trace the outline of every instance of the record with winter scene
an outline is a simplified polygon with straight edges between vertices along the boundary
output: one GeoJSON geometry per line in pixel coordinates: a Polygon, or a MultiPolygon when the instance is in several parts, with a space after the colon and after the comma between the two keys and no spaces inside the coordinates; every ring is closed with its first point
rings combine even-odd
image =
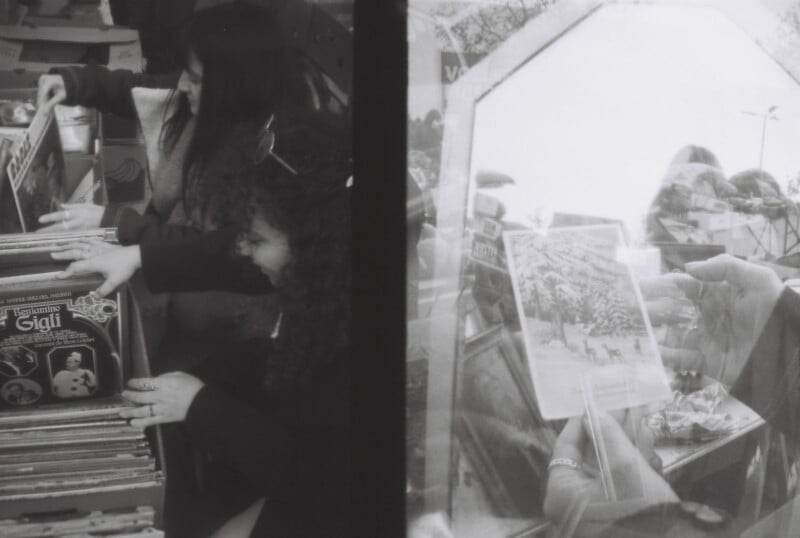
{"type": "Polygon", "coordinates": [[[512,231],[504,233],[505,248],[524,337],[527,357],[541,413],[547,420],[583,415],[586,397],[581,387],[591,387],[593,402],[602,409],[618,409],[668,399],[670,391],[654,337],[639,290],[628,267],[615,259],[621,236],[610,227],[577,227],[552,230],[546,236],[532,231],[512,231]]]}

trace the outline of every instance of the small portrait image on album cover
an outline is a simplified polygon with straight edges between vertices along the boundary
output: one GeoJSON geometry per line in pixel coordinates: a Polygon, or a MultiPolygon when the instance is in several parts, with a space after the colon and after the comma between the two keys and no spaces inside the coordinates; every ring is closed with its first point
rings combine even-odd
{"type": "Polygon", "coordinates": [[[13,406],[24,406],[33,404],[39,401],[42,396],[43,392],[41,385],[33,380],[26,378],[16,378],[5,382],[0,388],[0,397],[5,402],[13,406]]]}
{"type": "Polygon", "coordinates": [[[0,376],[13,377],[27,376],[37,368],[38,362],[36,353],[24,346],[19,345],[0,347],[0,376]]]}
{"type": "Polygon", "coordinates": [[[97,369],[94,350],[90,347],[85,345],[75,345],[77,346],[55,347],[48,354],[49,369],[52,375],[52,394],[61,399],[67,399],[85,397],[93,394],[98,390],[97,369]]]}

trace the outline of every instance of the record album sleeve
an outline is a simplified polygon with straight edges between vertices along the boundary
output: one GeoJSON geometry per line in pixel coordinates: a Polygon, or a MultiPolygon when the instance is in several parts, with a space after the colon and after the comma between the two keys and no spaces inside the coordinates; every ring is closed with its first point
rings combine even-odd
{"type": "Polygon", "coordinates": [[[72,279],[41,279],[32,282],[22,277],[19,281],[4,279],[0,284],[0,410],[29,409],[33,406],[61,403],[66,404],[62,410],[68,412],[71,405],[91,399],[115,396],[122,390],[122,342],[125,328],[123,294],[116,292],[107,297],[100,297],[93,292],[102,281],[99,275],[72,279]]]}

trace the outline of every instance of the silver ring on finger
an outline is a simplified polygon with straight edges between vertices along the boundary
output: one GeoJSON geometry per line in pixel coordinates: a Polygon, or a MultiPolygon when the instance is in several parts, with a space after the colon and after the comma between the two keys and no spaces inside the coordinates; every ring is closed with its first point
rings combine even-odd
{"type": "Polygon", "coordinates": [[[574,469],[578,469],[582,466],[580,462],[570,458],[558,457],[551,460],[548,465],[548,470],[552,469],[559,466],[568,467],[574,469]]]}
{"type": "Polygon", "coordinates": [[[155,417],[154,406],[153,404],[149,404],[148,406],[149,412],[149,416],[151,417],[155,417]]]}
{"type": "Polygon", "coordinates": [[[69,220],[70,218],[70,214],[69,210],[65,208],[64,210],[63,208],[63,220],[69,220]]]}
{"type": "Polygon", "coordinates": [[[152,391],[156,389],[156,387],[154,382],[151,378],[151,380],[145,381],[142,385],[142,389],[148,391],[152,391]]]}

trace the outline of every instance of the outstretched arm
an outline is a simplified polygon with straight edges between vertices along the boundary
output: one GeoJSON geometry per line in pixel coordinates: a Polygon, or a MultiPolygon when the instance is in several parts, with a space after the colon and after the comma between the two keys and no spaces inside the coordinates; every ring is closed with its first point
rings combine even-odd
{"type": "Polygon", "coordinates": [[[140,246],[142,270],[148,287],[153,291],[183,291],[217,289],[247,293],[263,293],[272,291],[273,287],[268,277],[264,274],[247,258],[236,253],[236,242],[237,232],[233,229],[222,229],[214,231],[190,235],[178,240],[143,242],[140,246]]]}
{"type": "Polygon", "coordinates": [[[62,251],[51,253],[53,259],[74,260],[60,275],[62,279],[81,274],[98,273],[104,275],[105,281],[96,291],[103,297],[122,284],[128,281],[137,270],[142,269],[148,287],[155,292],[172,291],[226,290],[247,293],[266,293],[273,289],[271,282],[249,259],[235,253],[236,232],[230,228],[211,232],[187,232],[181,240],[157,240],[139,245],[117,246],[95,241],[81,241],[65,246],[62,251]]]}
{"type": "Polygon", "coordinates": [[[126,70],[110,70],[100,65],[88,65],[80,67],[61,67],[52,69],[50,73],[41,77],[39,84],[38,103],[42,105],[59,102],[69,105],[80,105],[97,108],[104,112],[110,112],[123,117],[136,118],[136,110],[130,92],[133,87],[174,88],[177,84],[179,73],[156,75],[136,73],[126,70]]]}

